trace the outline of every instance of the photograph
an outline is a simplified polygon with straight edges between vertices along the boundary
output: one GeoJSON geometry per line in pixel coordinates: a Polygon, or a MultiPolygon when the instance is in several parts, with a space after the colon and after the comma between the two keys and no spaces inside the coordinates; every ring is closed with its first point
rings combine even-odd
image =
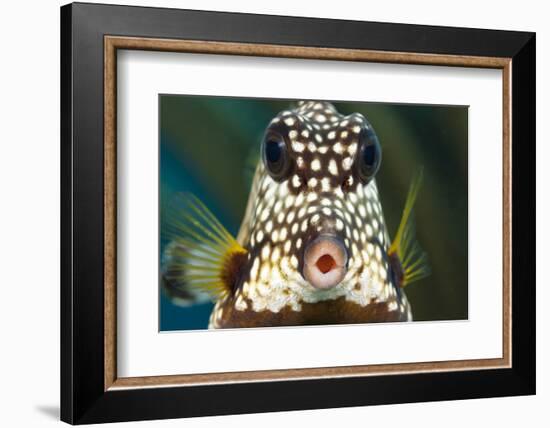
{"type": "Polygon", "coordinates": [[[159,94],[159,331],[370,323],[468,320],[468,106],[383,103],[331,100],[268,99],[170,94],[159,94]]]}

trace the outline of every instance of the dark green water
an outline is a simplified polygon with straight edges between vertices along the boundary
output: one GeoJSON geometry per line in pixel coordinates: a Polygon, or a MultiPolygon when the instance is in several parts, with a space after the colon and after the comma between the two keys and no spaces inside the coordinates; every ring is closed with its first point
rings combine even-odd
{"type": "MultiPolygon", "coordinates": [[[[334,102],[335,107],[343,114],[361,112],[373,126],[382,145],[383,161],[376,178],[386,221],[391,237],[396,233],[411,178],[421,165],[424,169],[424,182],[415,209],[417,239],[428,255],[432,272],[429,277],[407,286],[406,292],[412,306],[414,319],[418,321],[467,319],[468,315],[468,107],[334,102]]],[[[236,236],[245,209],[254,161],[258,159],[261,138],[268,123],[278,112],[289,107],[292,101],[210,97],[161,95],[160,100],[160,203],[161,233],[165,226],[167,208],[175,193],[187,191],[199,196],[230,232],[236,236]]],[[[175,306],[160,292],[160,331],[206,328],[212,305],[205,304],[184,308],[175,306]]],[[[168,243],[161,237],[161,250],[168,243]]]]}

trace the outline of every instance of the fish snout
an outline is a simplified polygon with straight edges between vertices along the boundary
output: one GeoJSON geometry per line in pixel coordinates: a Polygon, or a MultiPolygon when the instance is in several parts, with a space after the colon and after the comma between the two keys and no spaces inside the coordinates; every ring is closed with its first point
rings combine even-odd
{"type": "Polygon", "coordinates": [[[321,235],[311,241],[305,246],[304,253],[302,274],[305,279],[314,287],[321,290],[333,288],[341,282],[347,272],[347,264],[348,256],[347,251],[343,243],[338,237],[331,235],[321,235]]]}

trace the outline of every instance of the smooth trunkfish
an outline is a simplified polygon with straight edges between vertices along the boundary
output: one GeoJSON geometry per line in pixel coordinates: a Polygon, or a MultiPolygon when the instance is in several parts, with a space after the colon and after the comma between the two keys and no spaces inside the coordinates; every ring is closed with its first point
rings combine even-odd
{"type": "Polygon", "coordinates": [[[203,203],[193,195],[179,195],[170,214],[170,242],[163,254],[161,274],[164,289],[174,302],[183,306],[210,299],[215,302],[208,328],[262,327],[404,321],[412,321],[412,309],[404,291],[405,286],[430,274],[426,255],[415,240],[412,211],[422,180],[422,169],[413,178],[397,232],[391,242],[385,223],[375,177],[382,160],[381,146],[373,128],[363,115],[356,113],[343,117],[329,102],[301,101],[295,108],[280,112],[267,126],[261,146],[261,158],[256,168],[243,220],[237,237],[232,236],[203,203]]]}

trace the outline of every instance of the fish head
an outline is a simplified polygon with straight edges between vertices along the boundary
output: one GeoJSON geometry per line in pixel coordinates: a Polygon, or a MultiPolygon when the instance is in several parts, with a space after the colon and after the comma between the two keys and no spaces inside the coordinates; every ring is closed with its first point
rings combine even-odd
{"type": "Polygon", "coordinates": [[[244,243],[250,253],[251,267],[247,280],[246,289],[285,289],[285,296],[297,296],[298,300],[313,301],[334,298],[359,290],[365,282],[387,282],[389,269],[385,255],[389,238],[386,230],[375,179],[382,157],[380,144],[373,128],[363,115],[356,113],[346,116],[339,113],[330,102],[299,102],[295,109],[282,111],[267,126],[261,147],[262,159],[257,168],[247,219],[248,241],[244,243]]]}

